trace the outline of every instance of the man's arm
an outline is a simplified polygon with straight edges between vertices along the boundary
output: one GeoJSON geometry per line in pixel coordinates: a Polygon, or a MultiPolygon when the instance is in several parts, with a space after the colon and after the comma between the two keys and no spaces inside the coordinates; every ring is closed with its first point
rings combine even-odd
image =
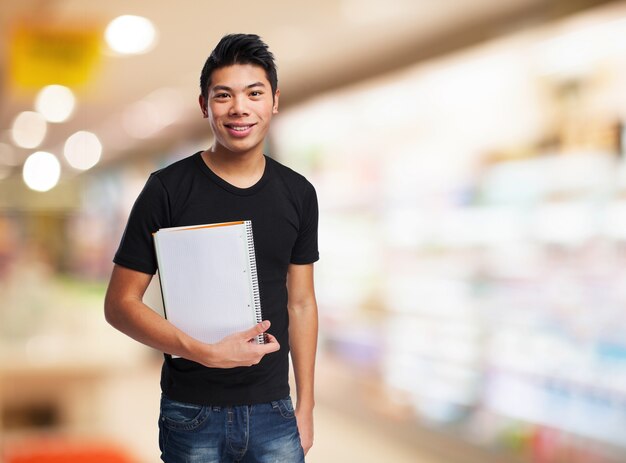
{"type": "Polygon", "coordinates": [[[134,339],[157,350],[182,357],[210,367],[229,368],[240,366],[249,366],[259,363],[264,355],[278,350],[280,346],[274,337],[267,332],[268,344],[258,345],[249,341],[269,328],[269,321],[265,321],[245,331],[228,336],[217,344],[208,344],[198,341],[184,333],[143,303],[142,297],[153,276],[115,264],[105,298],[105,318],[112,326],[134,339]]]}
{"type": "Polygon", "coordinates": [[[306,454],[313,444],[314,372],[317,343],[318,327],[317,307],[314,289],[314,277],[313,264],[300,265],[290,264],[288,270],[287,278],[288,298],[290,347],[296,383],[296,392],[297,396],[296,415],[303,448],[306,454]]]}

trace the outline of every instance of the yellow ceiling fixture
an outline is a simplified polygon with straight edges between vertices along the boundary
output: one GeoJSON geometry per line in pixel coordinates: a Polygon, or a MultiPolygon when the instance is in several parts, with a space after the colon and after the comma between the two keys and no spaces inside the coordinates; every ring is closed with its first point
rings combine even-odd
{"type": "Polygon", "coordinates": [[[23,22],[14,26],[9,45],[9,60],[10,80],[17,88],[32,89],[38,89],[50,84],[56,84],[72,87],[84,85],[90,81],[101,58],[102,30],[100,26],[70,25],[72,24],[54,25],[36,22],[23,22]]]}

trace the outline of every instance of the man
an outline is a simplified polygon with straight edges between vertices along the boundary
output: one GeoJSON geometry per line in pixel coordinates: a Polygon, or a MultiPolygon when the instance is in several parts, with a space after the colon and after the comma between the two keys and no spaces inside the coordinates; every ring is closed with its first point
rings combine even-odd
{"type": "Polygon", "coordinates": [[[164,462],[301,462],[313,443],[314,367],[317,338],[317,310],[313,281],[313,263],[318,260],[317,237],[318,211],[315,189],[304,177],[264,155],[263,148],[272,117],[278,110],[279,93],[274,59],[266,44],[256,35],[234,34],[223,37],[205,63],[201,76],[200,109],[210,123],[215,139],[210,149],[194,154],[152,174],[132,209],[116,258],[105,301],[105,315],[109,323],[132,338],[165,353],[161,382],[162,393],[159,423],[159,444],[164,462]],[[143,294],[157,268],[152,235],[160,228],[232,221],[252,220],[257,267],[264,321],[244,332],[236,333],[215,344],[204,344],[183,333],[142,303],[143,294]],[[289,351],[292,357],[296,385],[297,405],[294,409],[288,392],[289,351]],[[267,333],[267,344],[257,344],[250,341],[262,333],[267,333]]]}

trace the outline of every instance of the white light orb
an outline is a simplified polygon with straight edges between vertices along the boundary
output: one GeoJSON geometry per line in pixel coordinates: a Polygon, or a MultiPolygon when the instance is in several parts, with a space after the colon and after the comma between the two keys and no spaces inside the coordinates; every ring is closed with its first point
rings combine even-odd
{"type": "Polygon", "coordinates": [[[64,155],[70,165],[74,168],[81,170],[86,170],[91,168],[99,162],[102,152],[102,145],[99,139],[94,133],[86,131],[79,131],[70,136],[67,140],[64,147],[64,155]]]}
{"type": "Polygon", "coordinates": [[[47,130],[47,123],[43,116],[37,112],[29,111],[24,111],[17,116],[14,120],[11,133],[14,141],[17,145],[23,148],[35,148],[41,144],[45,137],[47,130]]]}
{"type": "Polygon", "coordinates": [[[144,17],[131,15],[122,15],[110,22],[105,31],[105,38],[110,48],[115,51],[122,54],[138,54],[145,53],[153,47],[156,41],[156,30],[151,21],[144,17]]]}
{"type": "Polygon", "coordinates": [[[27,158],[23,168],[23,179],[25,183],[30,189],[41,192],[47,191],[53,188],[58,182],[60,177],[61,169],[60,163],[54,155],[47,152],[39,151],[32,154],[27,158]]]}
{"type": "Polygon", "coordinates": [[[141,100],[131,105],[123,112],[121,120],[123,128],[131,137],[139,139],[146,139],[157,133],[163,126],[158,108],[155,104],[145,100],[141,100]]]}
{"type": "Polygon", "coordinates": [[[66,121],[71,115],[74,109],[76,100],[72,91],[67,87],[59,85],[50,85],[43,88],[37,96],[35,104],[36,110],[49,122],[58,123],[66,121]]]}

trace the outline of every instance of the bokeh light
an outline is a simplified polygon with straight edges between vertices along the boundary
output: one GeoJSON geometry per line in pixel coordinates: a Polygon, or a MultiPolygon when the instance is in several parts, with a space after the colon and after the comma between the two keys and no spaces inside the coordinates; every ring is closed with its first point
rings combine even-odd
{"type": "Polygon", "coordinates": [[[35,148],[39,146],[44,139],[47,132],[47,123],[43,116],[37,112],[31,111],[24,111],[17,116],[14,121],[12,131],[12,138],[17,145],[23,148],[35,148]]]}
{"type": "Polygon", "coordinates": [[[45,192],[55,187],[59,180],[61,171],[61,167],[57,157],[48,152],[40,151],[30,154],[25,163],[23,169],[23,177],[24,181],[29,188],[36,191],[45,192]]]}
{"type": "Polygon", "coordinates": [[[67,140],[64,147],[64,155],[70,165],[75,168],[81,170],[86,170],[91,168],[99,162],[102,151],[102,145],[99,139],[94,133],[86,131],[79,131],[70,136],[67,140]]]}
{"type": "Polygon", "coordinates": [[[113,20],[106,28],[105,37],[108,44],[112,50],[122,54],[138,54],[145,53],[151,49],[154,45],[156,40],[156,31],[151,21],[143,17],[132,15],[122,15],[113,20]]]}
{"type": "Polygon", "coordinates": [[[67,87],[59,85],[50,85],[43,88],[37,96],[35,106],[36,110],[49,122],[58,123],[66,121],[72,115],[75,105],[75,97],[72,91],[67,87]]]}

